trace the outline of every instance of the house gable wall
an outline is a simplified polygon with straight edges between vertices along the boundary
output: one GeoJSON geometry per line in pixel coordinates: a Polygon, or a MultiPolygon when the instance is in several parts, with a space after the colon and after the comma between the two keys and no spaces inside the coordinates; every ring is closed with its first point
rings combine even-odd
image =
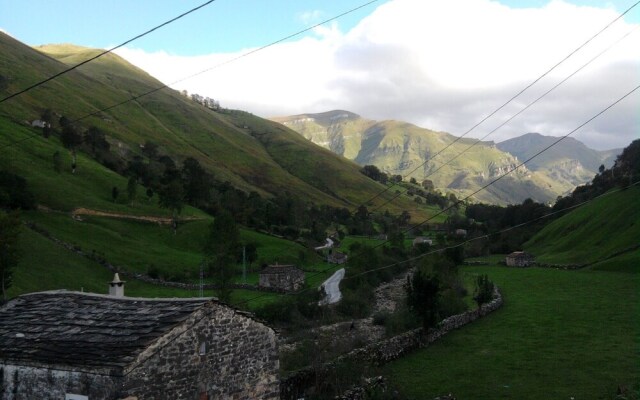
{"type": "Polygon", "coordinates": [[[278,371],[279,367],[276,336],[273,330],[233,309],[217,304],[211,303],[194,313],[189,319],[141,353],[131,369],[125,372],[124,392],[141,400],[162,399],[200,399],[202,394],[206,393],[208,399],[278,399],[279,393],[278,371]],[[200,355],[202,348],[204,342],[204,355],[200,355]]]}

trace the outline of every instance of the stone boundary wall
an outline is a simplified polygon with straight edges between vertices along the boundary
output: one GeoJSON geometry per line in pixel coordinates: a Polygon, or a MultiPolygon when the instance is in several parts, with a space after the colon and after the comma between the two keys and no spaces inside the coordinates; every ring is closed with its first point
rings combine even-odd
{"type": "MultiPolygon", "coordinates": [[[[28,221],[24,223],[27,227],[68,250],[93,261],[101,265],[114,273],[118,272],[122,277],[131,278],[155,285],[160,286],[177,288],[196,291],[200,288],[200,284],[185,283],[168,281],[161,279],[153,278],[146,274],[126,271],[122,270],[121,268],[110,263],[103,257],[93,252],[89,253],[84,251],[78,246],[63,241],[50,234],[50,232],[34,223],[28,221]]],[[[256,291],[282,293],[287,292],[277,288],[267,288],[249,284],[230,284],[231,289],[244,289],[256,291]]],[[[206,290],[219,289],[218,285],[212,284],[204,284],[202,288],[206,290]]]]}
{"type": "Polygon", "coordinates": [[[294,400],[304,396],[305,390],[315,384],[317,376],[327,375],[331,370],[335,369],[337,364],[343,362],[367,362],[377,365],[381,365],[396,359],[416,349],[426,347],[448,333],[489,314],[502,306],[503,299],[499,289],[495,286],[493,300],[477,309],[449,317],[441,321],[436,328],[430,329],[426,335],[422,327],[354,350],[339,357],[335,360],[325,364],[318,368],[307,367],[297,371],[288,377],[280,379],[280,395],[282,400],[294,400]]]}

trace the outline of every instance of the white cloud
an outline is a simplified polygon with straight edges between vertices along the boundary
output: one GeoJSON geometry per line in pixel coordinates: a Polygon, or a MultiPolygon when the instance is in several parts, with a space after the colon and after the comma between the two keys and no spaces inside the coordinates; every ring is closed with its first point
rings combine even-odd
{"type": "Polygon", "coordinates": [[[305,25],[312,25],[320,22],[324,14],[321,10],[314,10],[310,11],[307,11],[297,14],[297,19],[302,23],[305,25]]]}
{"type": "MultiPolygon", "coordinates": [[[[513,9],[490,0],[394,0],[382,5],[350,31],[342,33],[336,24],[314,30],[315,36],[276,45],[175,85],[179,89],[185,89],[218,99],[224,106],[243,109],[265,116],[346,109],[373,119],[401,119],[429,128],[460,135],[579,46],[617,16],[615,10],[577,6],[556,0],[538,9],[513,9]]],[[[564,135],[640,83],[640,33],[640,28],[547,97],[488,138],[498,141],[532,131],[550,135],[564,135]]],[[[632,25],[620,21],[543,79],[515,102],[470,134],[475,137],[482,136],[599,53],[632,29],[632,25]]],[[[639,92],[574,135],[596,149],[624,146],[637,137],[640,129],[637,111],[640,107],[639,92]]],[[[148,53],[133,49],[122,49],[117,52],[167,84],[242,54],[246,49],[234,54],[215,54],[197,57],[178,57],[163,53],[148,53]]]]}

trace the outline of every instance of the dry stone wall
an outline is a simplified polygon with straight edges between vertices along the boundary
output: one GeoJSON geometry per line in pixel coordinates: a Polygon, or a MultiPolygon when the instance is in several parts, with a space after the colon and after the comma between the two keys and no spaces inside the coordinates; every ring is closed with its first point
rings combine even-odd
{"type": "Polygon", "coordinates": [[[396,359],[416,349],[427,346],[446,334],[490,313],[501,307],[503,303],[502,296],[497,286],[494,290],[494,297],[492,301],[483,305],[477,309],[449,317],[439,323],[435,329],[430,329],[426,335],[422,327],[352,351],[327,364],[315,369],[310,367],[305,368],[281,380],[280,385],[280,395],[282,400],[288,400],[297,399],[304,396],[306,389],[314,385],[319,375],[328,375],[329,371],[335,369],[337,364],[343,362],[365,362],[380,365],[396,359]]]}

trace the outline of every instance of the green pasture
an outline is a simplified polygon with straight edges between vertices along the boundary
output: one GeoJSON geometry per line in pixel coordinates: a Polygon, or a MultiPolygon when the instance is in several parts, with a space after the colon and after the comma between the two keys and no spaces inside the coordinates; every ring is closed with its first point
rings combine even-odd
{"type": "Polygon", "coordinates": [[[410,399],[430,399],[443,394],[452,393],[459,399],[612,399],[618,387],[632,388],[640,382],[640,309],[639,304],[640,274],[597,271],[569,271],[537,268],[515,269],[493,265],[480,267],[461,267],[465,274],[487,274],[501,288],[505,303],[503,307],[490,315],[444,337],[435,343],[387,365],[385,369],[393,384],[410,399]]]}

